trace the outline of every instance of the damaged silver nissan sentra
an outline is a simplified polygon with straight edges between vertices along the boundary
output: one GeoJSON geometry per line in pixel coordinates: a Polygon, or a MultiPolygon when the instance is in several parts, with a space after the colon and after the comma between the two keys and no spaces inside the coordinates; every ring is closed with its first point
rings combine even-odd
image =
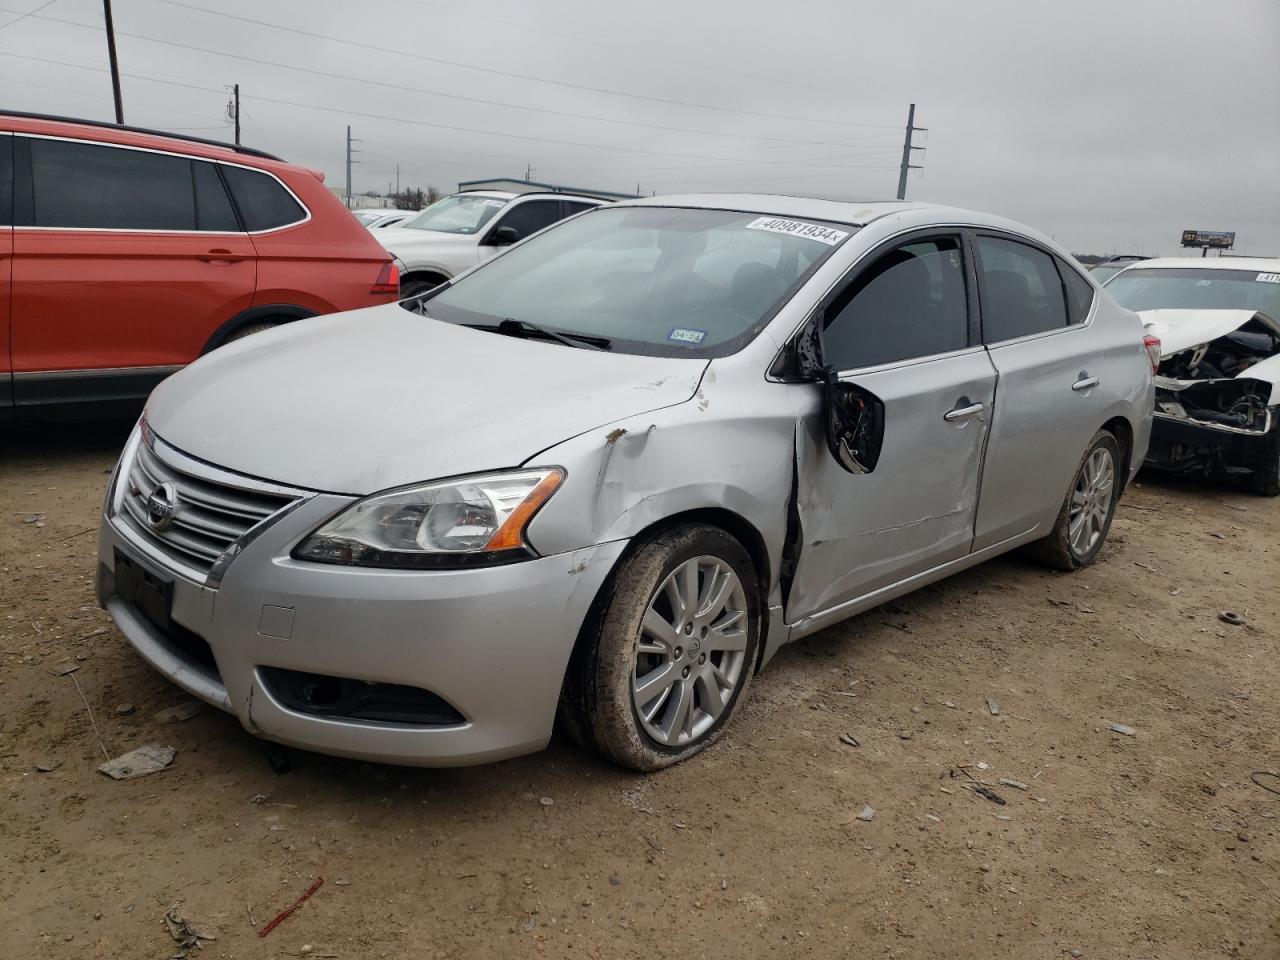
{"type": "Polygon", "coordinates": [[[1145,261],[1114,276],[1105,287],[1119,303],[1138,312],[1150,332],[1162,341],[1161,360],[1155,383],[1155,417],[1147,464],[1162,470],[1207,476],[1216,472],[1242,476],[1259,495],[1280,496],[1280,259],[1219,257],[1200,259],[1171,258],[1145,261]]]}
{"type": "Polygon", "coordinates": [[[253,735],[328,753],[408,764],[450,765],[494,760],[543,748],[557,718],[582,743],[631,769],[658,770],[716,740],[757,672],[783,644],[1024,543],[1061,570],[1090,564],[1102,549],[1118,497],[1145,455],[1150,427],[1153,340],[1055,244],[1017,224],[982,214],[902,203],[855,204],[770,196],[698,196],[621,202],[567,219],[445,285],[396,305],[324,317],[251,337],[209,354],[156,389],[111,481],[99,543],[98,597],[139,654],[186,691],[235,715],[253,735]]]}

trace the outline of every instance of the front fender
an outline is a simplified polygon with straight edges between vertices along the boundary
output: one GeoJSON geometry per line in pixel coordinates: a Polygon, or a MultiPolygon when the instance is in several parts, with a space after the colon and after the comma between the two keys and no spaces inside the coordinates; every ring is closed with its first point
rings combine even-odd
{"type": "Polygon", "coordinates": [[[564,442],[530,459],[529,464],[560,464],[567,472],[565,484],[532,521],[527,532],[531,545],[542,554],[550,554],[632,537],[669,517],[695,510],[716,509],[730,511],[760,532],[768,558],[771,577],[767,592],[771,605],[779,602],[778,578],[792,484],[797,407],[791,385],[758,382],[753,391],[731,396],[727,390],[717,390],[710,372],[696,395],[686,402],[615,422],[564,442]]]}

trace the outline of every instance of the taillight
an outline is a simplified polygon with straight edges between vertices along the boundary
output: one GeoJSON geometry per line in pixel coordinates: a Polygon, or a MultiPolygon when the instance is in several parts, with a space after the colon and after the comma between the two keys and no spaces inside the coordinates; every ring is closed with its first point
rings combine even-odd
{"type": "Polygon", "coordinates": [[[1161,355],[1161,341],[1158,337],[1151,335],[1145,335],[1143,342],[1150,361],[1153,375],[1157,372],[1160,363],[1161,355]]]}
{"type": "Polygon", "coordinates": [[[382,267],[370,291],[371,295],[390,295],[399,296],[399,275],[398,268],[394,262],[386,262],[382,267]]]}

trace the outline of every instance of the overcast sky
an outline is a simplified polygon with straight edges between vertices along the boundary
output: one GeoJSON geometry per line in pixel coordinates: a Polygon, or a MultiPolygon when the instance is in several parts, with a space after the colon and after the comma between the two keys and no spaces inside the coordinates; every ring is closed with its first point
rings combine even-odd
{"type": "MultiPolygon", "coordinates": [[[[399,162],[401,185],[453,189],[459,180],[534,172],[534,179],[626,192],[754,191],[845,198],[891,198],[895,193],[907,106],[915,101],[923,170],[911,173],[908,197],[1000,213],[1034,225],[1077,252],[1175,253],[1182,228],[1236,230],[1238,252],[1280,255],[1280,0],[1081,0],[1053,4],[1015,0],[864,2],[860,0],[658,0],[628,5],[581,0],[346,2],[339,0],[113,0],[126,122],[230,139],[226,88],[241,83],[244,142],[325,171],[330,185],[343,183],[345,125],[361,140],[353,187],[385,190],[399,162]]],[[[0,0],[0,106],[104,119],[113,117],[100,0],[0,0]]]]}

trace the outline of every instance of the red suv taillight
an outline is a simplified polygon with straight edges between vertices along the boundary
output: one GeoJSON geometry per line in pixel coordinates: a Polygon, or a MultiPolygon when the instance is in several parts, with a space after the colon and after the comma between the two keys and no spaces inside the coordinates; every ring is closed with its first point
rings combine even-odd
{"type": "Polygon", "coordinates": [[[399,295],[399,277],[398,268],[394,262],[386,262],[382,267],[370,291],[371,295],[399,295]]]}
{"type": "Polygon", "coordinates": [[[1161,341],[1158,337],[1151,335],[1145,335],[1143,342],[1150,361],[1153,375],[1157,372],[1160,363],[1161,355],[1161,341]]]}

